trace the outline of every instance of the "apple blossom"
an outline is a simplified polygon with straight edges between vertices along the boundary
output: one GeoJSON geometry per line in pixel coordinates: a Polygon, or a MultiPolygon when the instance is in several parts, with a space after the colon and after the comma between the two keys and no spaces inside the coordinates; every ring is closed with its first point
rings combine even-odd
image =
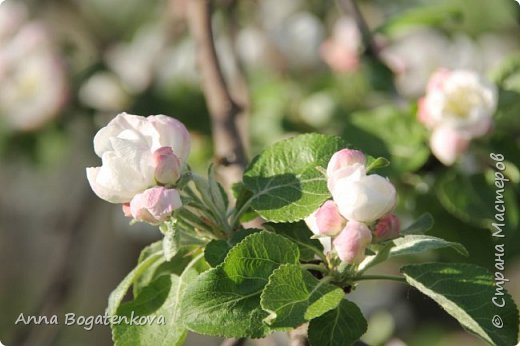
{"type": "Polygon", "coordinates": [[[485,135],[490,129],[492,125],[492,116],[497,106],[497,91],[495,86],[474,72],[465,70],[457,70],[439,69],[432,75],[428,84],[426,96],[419,100],[419,107],[418,118],[425,126],[433,131],[430,144],[433,153],[444,165],[450,165],[454,163],[458,156],[466,150],[471,139],[485,135]]]}
{"type": "Polygon", "coordinates": [[[333,244],[339,258],[344,262],[351,264],[358,264],[365,258],[365,250],[372,240],[372,234],[368,226],[362,223],[353,220],[348,222],[346,226],[336,238],[334,239],[333,244]]]}
{"type": "Polygon", "coordinates": [[[379,219],[374,228],[374,236],[376,241],[383,241],[393,239],[399,237],[400,229],[400,222],[397,216],[393,214],[388,214],[379,219]]]}
{"type": "MultiPolygon", "coordinates": [[[[99,130],[94,139],[94,148],[96,153],[102,160],[102,167],[87,167],[87,177],[94,192],[101,198],[113,203],[127,203],[137,194],[157,184],[155,178],[156,170],[154,156],[155,151],[164,147],[170,147],[173,153],[180,161],[180,167],[184,165],[190,150],[190,139],[189,134],[184,125],[177,120],[164,115],[146,117],[122,113],[117,116],[105,127],[99,130]]],[[[161,176],[166,173],[160,172],[161,176]]]]}
{"type": "Polygon", "coordinates": [[[305,219],[306,224],[313,233],[317,235],[325,235],[330,236],[335,235],[340,232],[343,228],[345,224],[346,220],[339,214],[336,204],[332,200],[328,200],[320,207],[305,219]]]}
{"type": "Polygon", "coordinates": [[[359,52],[361,45],[361,36],[354,20],[348,17],[343,17],[337,21],[334,28],[333,36],[322,44],[320,48],[320,53],[324,61],[334,70],[338,72],[342,72],[355,71],[360,65],[359,52]]]}
{"type": "Polygon", "coordinates": [[[430,145],[432,152],[443,164],[448,166],[453,164],[459,156],[467,150],[471,139],[467,135],[447,126],[441,126],[434,129],[430,139],[430,145]]]}
{"type": "Polygon", "coordinates": [[[68,89],[63,65],[53,46],[51,36],[44,24],[36,21],[28,21],[26,17],[27,9],[22,4],[6,3],[0,9],[0,81],[0,116],[4,118],[4,122],[11,130],[31,131],[40,128],[57,115],[66,102],[68,89]]]}
{"type": "Polygon", "coordinates": [[[329,190],[332,191],[337,180],[343,178],[349,177],[356,179],[366,174],[366,167],[365,169],[366,160],[365,156],[360,150],[346,149],[342,149],[334,154],[329,161],[326,172],[327,176],[327,182],[329,190]]]}
{"type": "Polygon", "coordinates": [[[371,222],[376,220],[388,213],[395,207],[396,201],[396,191],[394,187],[388,179],[378,175],[373,174],[354,178],[348,177],[337,180],[331,193],[341,215],[350,221],[354,220],[360,222],[371,222]]]}
{"type": "Polygon", "coordinates": [[[146,190],[143,192],[135,195],[130,202],[130,212],[133,218],[138,221],[143,221],[152,224],[159,224],[167,220],[171,215],[174,210],[180,208],[182,204],[179,192],[175,189],[169,189],[160,186],[156,186],[146,190]]]}
{"type": "Polygon", "coordinates": [[[420,120],[429,128],[433,128],[442,124],[462,132],[471,137],[478,137],[484,135],[490,128],[492,116],[496,109],[497,103],[497,91],[495,86],[476,73],[468,70],[455,70],[439,69],[431,77],[427,87],[427,93],[420,105],[420,120]]]}
{"type": "Polygon", "coordinates": [[[153,152],[153,156],[155,168],[155,177],[156,181],[162,184],[174,184],[180,178],[181,172],[181,164],[178,158],[173,152],[172,147],[162,147],[153,152]]]}

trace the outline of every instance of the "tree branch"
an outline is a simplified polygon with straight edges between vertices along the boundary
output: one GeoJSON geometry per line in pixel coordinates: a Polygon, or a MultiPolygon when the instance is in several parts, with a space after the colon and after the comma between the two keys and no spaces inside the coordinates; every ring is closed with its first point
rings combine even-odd
{"type": "Polygon", "coordinates": [[[366,49],[365,54],[371,56],[380,61],[381,61],[379,54],[379,49],[374,41],[370,30],[355,0],[339,0],[340,8],[344,11],[349,12],[353,16],[359,31],[360,31],[365,48],[366,49]]]}
{"type": "Polygon", "coordinates": [[[197,47],[197,56],[199,67],[202,77],[202,86],[211,116],[213,140],[218,172],[226,187],[230,187],[232,183],[240,180],[242,172],[246,164],[246,154],[237,124],[237,119],[243,110],[233,99],[227,85],[219,63],[215,47],[211,22],[211,8],[208,0],[188,0],[188,18],[189,26],[197,47]]]}

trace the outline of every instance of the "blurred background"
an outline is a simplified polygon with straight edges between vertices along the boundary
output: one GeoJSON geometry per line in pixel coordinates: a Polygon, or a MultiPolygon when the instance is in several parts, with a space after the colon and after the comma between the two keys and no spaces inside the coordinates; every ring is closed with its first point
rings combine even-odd
{"type": "MultiPolygon", "coordinates": [[[[393,163],[383,171],[397,187],[400,200],[397,211],[404,227],[423,212],[432,212],[436,223],[430,234],[463,243],[472,255],[467,259],[449,250],[424,255],[423,260],[472,262],[494,270],[494,241],[490,231],[495,199],[489,153],[501,153],[506,157],[507,175],[511,181],[506,187],[505,266],[509,292],[520,302],[519,170],[520,164],[520,6],[513,0],[434,1],[410,0],[359,0],[359,8],[372,35],[368,41],[356,13],[332,1],[310,0],[214,1],[213,27],[220,61],[234,96],[248,107],[248,119],[244,126],[251,158],[267,145],[294,134],[315,131],[343,136],[350,144],[374,156],[387,156],[393,163]],[[416,119],[417,99],[423,95],[429,76],[439,67],[472,69],[491,79],[499,87],[499,104],[492,133],[476,141],[456,164],[446,168],[429,153],[428,133],[416,119]]],[[[0,341],[7,345],[112,345],[109,326],[95,326],[89,332],[80,326],[14,324],[20,313],[62,317],[66,312],[84,316],[104,314],[109,294],[134,265],[141,248],[159,238],[159,231],[143,224],[129,225],[119,207],[97,199],[88,185],[84,168],[101,164],[93,150],[92,140],[96,131],[121,111],[139,115],[168,114],[186,123],[194,142],[189,164],[202,173],[213,159],[210,123],[197,69],[195,48],[186,20],[186,0],[139,1],[135,0],[7,0],[0,5],[0,341]]],[[[384,290],[379,283],[364,283],[349,297],[360,305],[371,327],[362,340],[368,345],[453,346],[485,344],[467,333],[435,303],[403,285],[385,282],[384,290]]],[[[286,335],[278,334],[267,339],[250,341],[251,345],[286,345],[286,335]]],[[[222,340],[190,335],[186,345],[219,345],[222,340]]],[[[400,259],[377,271],[396,272],[405,259],[400,259]]]]}

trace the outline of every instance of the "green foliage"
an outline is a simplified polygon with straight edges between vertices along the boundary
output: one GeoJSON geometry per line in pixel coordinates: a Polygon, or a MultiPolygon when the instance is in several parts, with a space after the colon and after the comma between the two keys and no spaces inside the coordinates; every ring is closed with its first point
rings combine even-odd
{"type": "MultiPolygon", "coordinates": [[[[156,252],[148,256],[143,260],[122,280],[114,291],[110,294],[108,304],[107,311],[108,315],[115,315],[125,295],[136,279],[149,269],[152,265],[163,258],[164,258],[162,252],[156,252]]],[[[146,251],[150,251],[147,248],[146,251]]]]}
{"type": "Polygon", "coordinates": [[[263,337],[271,330],[263,321],[268,315],[260,306],[260,296],[272,272],[283,264],[298,264],[299,252],[298,247],[284,237],[264,231],[250,235],[230,250],[222,264],[200,275],[197,279],[188,289],[182,304],[183,319],[190,330],[208,335],[231,337],[263,337]]]}
{"type": "Polygon", "coordinates": [[[265,229],[271,230],[292,240],[299,247],[300,253],[300,259],[304,261],[309,261],[313,260],[316,254],[323,254],[323,247],[319,240],[310,238],[314,235],[308,228],[304,222],[300,220],[300,222],[280,224],[272,223],[264,225],[265,229]]]}
{"type": "Polygon", "coordinates": [[[268,221],[277,222],[294,222],[302,219],[312,212],[330,197],[326,184],[325,178],[317,168],[326,166],[331,156],[337,151],[347,146],[340,138],[318,134],[306,134],[278,142],[268,148],[253,160],[244,173],[244,184],[253,194],[251,205],[255,211],[268,221]]]}
{"type": "Polygon", "coordinates": [[[122,317],[126,315],[129,319],[133,316],[148,317],[155,319],[149,319],[151,322],[140,325],[121,323],[113,325],[113,338],[115,346],[126,346],[130,345],[139,346],[159,345],[160,344],[176,346],[182,345],[187,334],[180,312],[180,302],[189,283],[197,277],[197,272],[193,269],[189,269],[180,276],[174,275],[164,275],[157,278],[141,291],[140,293],[133,301],[120,305],[117,311],[117,315],[122,317]],[[162,316],[164,319],[163,323],[158,319],[162,316]]]}
{"type": "Polygon", "coordinates": [[[353,303],[344,298],[336,308],[315,319],[310,322],[308,330],[308,335],[311,346],[350,346],[364,334],[367,329],[367,323],[359,308],[353,303]]]}
{"type": "Polygon", "coordinates": [[[395,246],[390,249],[390,257],[406,255],[411,255],[442,248],[450,247],[459,253],[464,256],[469,256],[468,252],[462,244],[447,241],[443,239],[431,236],[421,235],[409,235],[393,240],[395,246]]]}
{"type": "Polygon", "coordinates": [[[343,133],[343,137],[355,147],[363,148],[363,151],[372,155],[384,157],[388,158],[392,163],[390,167],[393,171],[400,172],[414,171],[422,166],[427,159],[430,153],[429,149],[426,145],[426,132],[422,125],[417,122],[415,115],[408,109],[401,109],[391,106],[384,106],[373,110],[355,113],[350,116],[343,133]]]}
{"type": "MultiPolygon", "coordinates": [[[[466,264],[442,263],[430,263],[405,266],[401,270],[408,283],[438,303],[445,310],[467,329],[492,344],[502,346],[513,345],[517,343],[518,328],[519,324],[518,309],[510,296],[503,287],[499,288],[495,282],[493,276],[485,269],[474,265],[466,264]],[[504,307],[497,307],[493,302],[494,296],[505,301],[504,307]],[[503,322],[503,327],[493,325],[494,316],[499,316],[503,322]]],[[[502,280],[501,285],[505,284],[502,280]]]]}
{"type": "Polygon", "coordinates": [[[441,177],[437,189],[437,194],[440,201],[445,208],[455,216],[466,222],[477,226],[494,230],[492,223],[496,221],[494,204],[497,198],[505,203],[505,207],[507,211],[505,214],[505,223],[508,229],[515,229],[518,224],[518,209],[516,201],[516,197],[513,189],[504,188],[501,192],[493,185],[494,181],[488,182],[483,174],[478,174],[467,176],[458,175],[453,172],[450,172],[441,177]]]}
{"type": "Polygon", "coordinates": [[[343,298],[344,294],[343,290],[338,287],[317,279],[307,271],[302,269],[298,265],[290,264],[282,265],[273,272],[261,296],[261,304],[262,308],[271,314],[263,320],[272,328],[293,328],[298,326],[308,320],[318,317],[337,306],[343,298]]]}
{"type": "Polygon", "coordinates": [[[424,234],[427,231],[432,228],[434,221],[432,215],[428,213],[424,213],[411,224],[411,225],[404,229],[400,231],[400,234],[403,235],[424,234]]]}

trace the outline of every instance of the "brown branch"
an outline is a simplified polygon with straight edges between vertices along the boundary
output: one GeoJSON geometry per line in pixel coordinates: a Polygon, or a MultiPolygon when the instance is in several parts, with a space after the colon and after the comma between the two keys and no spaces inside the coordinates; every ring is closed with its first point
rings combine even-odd
{"type": "Polygon", "coordinates": [[[365,46],[365,55],[371,56],[380,61],[379,49],[377,45],[373,39],[371,32],[355,0],[339,0],[340,8],[344,11],[351,13],[361,34],[362,39],[365,46]]]}
{"type": "Polygon", "coordinates": [[[202,79],[202,86],[211,117],[213,140],[218,172],[226,187],[230,187],[231,183],[238,181],[246,164],[246,154],[237,124],[237,120],[242,109],[233,99],[227,85],[219,63],[215,47],[211,22],[211,8],[208,0],[188,0],[188,18],[189,26],[197,47],[197,57],[202,79]]]}

